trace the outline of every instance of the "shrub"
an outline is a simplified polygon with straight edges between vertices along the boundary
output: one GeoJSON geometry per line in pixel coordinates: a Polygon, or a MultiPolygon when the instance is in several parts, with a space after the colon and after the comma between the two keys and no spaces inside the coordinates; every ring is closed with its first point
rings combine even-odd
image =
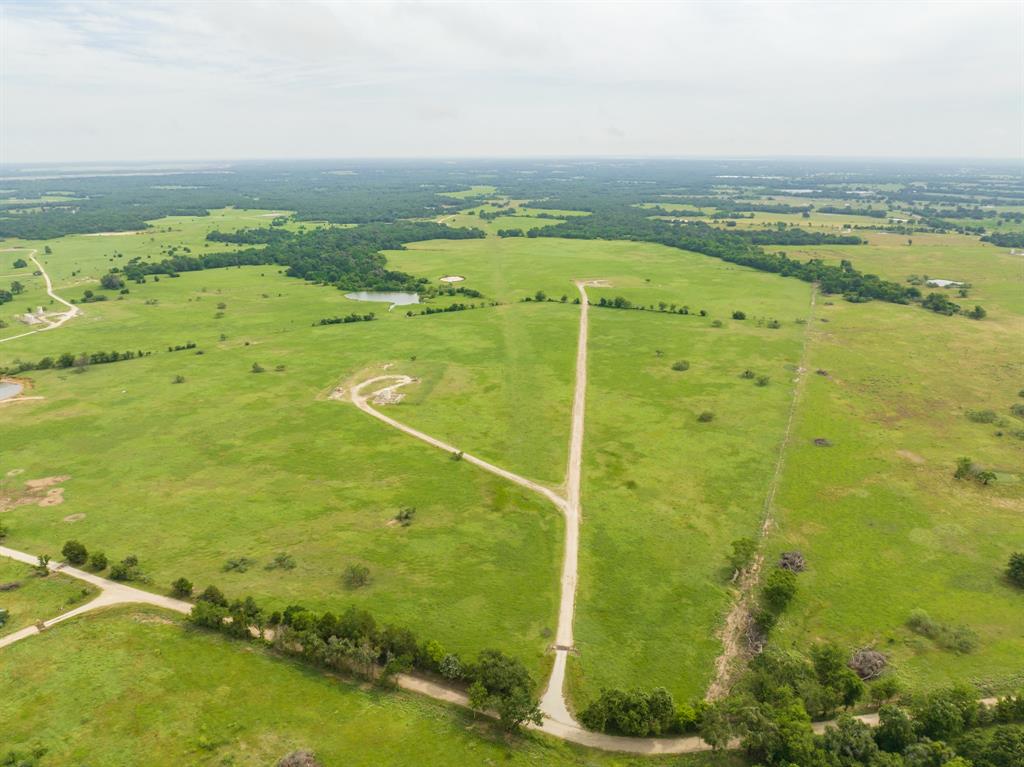
{"type": "Polygon", "coordinates": [[[244,556],[242,557],[228,559],[222,567],[223,572],[235,571],[244,573],[253,565],[254,565],[256,561],[244,556]]]}
{"type": "Polygon", "coordinates": [[[411,525],[416,513],[416,509],[413,507],[404,507],[395,515],[394,520],[404,527],[407,527],[411,525]]]}
{"type": "Polygon", "coordinates": [[[285,552],[281,552],[276,555],[270,564],[266,565],[265,569],[269,570],[278,569],[290,570],[296,568],[296,563],[293,556],[285,552]]]}
{"type": "Polygon", "coordinates": [[[1024,588],[1024,552],[1015,552],[1009,557],[1006,573],[1006,577],[1011,583],[1020,588],[1024,588]]]}
{"type": "Polygon", "coordinates": [[[729,563],[735,575],[749,567],[756,554],[758,546],[757,541],[748,537],[732,541],[732,552],[729,558],[729,563]]]}
{"type": "Polygon", "coordinates": [[[752,379],[755,377],[755,373],[751,370],[747,369],[741,373],[740,377],[744,379],[752,379]]]}
{"type": "Polygon", "coordinates": [[[736,310],[732,312],[732,318],[735,320],[745,320],[746,316],[745,312],[736,310]]]}
{"type": "Polygon", "coordinates": [[[50,556],[46,554],[38,555],[36,566],[34,565],[35,573],[41,577],[47,577],[49,573],[49,564],[51,560],[50,556]]]}
{"type": "Polygon", "coordinates": [[[176,384],[180,384],[185,382],[185,377],[181,375],[176,375],[172,381],[172,383],[176,384]]]}
{"type": "Polygon", "coordinates": [[[0,522],[0,541],[2,541],[6,538],[9,533],[9,528],[0,522]]]}
{"type": "Polygon", "coordinates": [[[344,585],[349,589],[358,589],[368,584],[370,577],[370,572],[368,567],[360,563],[353,563],[346,566],[343,576],[344,585]]]}
{"type": "Polygon", "coordinates": [[[638,689],[627,691],[606,688],[601,690],[599,697],[580,713],[580,721],[589,728],[604,732],[614,732],[632,736],[658,735],[679,729],[674,702],[670,693],[663,688],[657,688],[649,692],[638,689]]]}
{"type": "Polygon", "coordinates": [[[673,363],[671,367],[673,371],[685,371],[689,369],[690,365],[688,361],[684,360],[680,360],[673,363]]]}
{"type": "Polygon", "coordinates": [[[989,424],[995,422],[998,416],[993,410],[968,410],[966,414],[967,418],[972,422],[989,424]]]}
{"type": "Polygon", "coordinates": [[[698,415],[697,420],[700,422],[705,423],[713,421],[715,417],[714,413],[710,411],[703,411],[698,415]]]}
{"type": "Polygon", "coordinates": [[[441,661],[439,665],[439,670],[442,676],[450,680],[456,680],[462,678],[464,674],[464,668],[462,663],[458,656],[453,654],[447,654],[441,661]]]}
{"type": "Polygon", "coordinates": [[[767,386],[770,382],[770,378],[765,375],[758,375],[755,380],[755,384],[760,387],[767,386]]]}
{"type": "Polygon", "coordinates": [[[201,602],[207,602],[211,604],[223,607],[227,607],[228,602],[223,593],[215,585],[209,585],[196,599],[201,602]]]}
{"type": "Polygon", "coordinates": [[[192,596],[193,590],[193,583],[184,577],[180,577],[171,584],[171,595],[180,599],[186,599],[192,596]]]}
{"type": "Polygon", "coordinates": [[[257,362],[252,363],[251,372],[254,373],[260,373],[265,372],[265,369],[257,362]]]}
{"type": "Polygon", "coordinates": [[[792,571],[783,569],[776,569],[769,572],[762,590],[762,603],[766,609],[776,615],[780,614],[788,605],[795,595],[797,587],[797,577],[792,571]]]}
{"type": "Polygon", "coordinates": [[[62,549],[62,555],[69,564],[76,565],[82,565],[88,560],[88,554],[86,548],[83,544],[76,540],[68,540],[62,549]]]}
{"type": "Polygon", "coordinates": [[[96,571],[101,571],[107,568],[108,562],[107,556],[101,551],[97,552],[93,552],[89,560],[90,568],[96,571]]]}
{"type": "Polygon", "coordinates": [[[122,562],[113,565],[110,570],[109,576],[112,580],[121,581],[125,581],[130,580],[131,574],[131,569],[122,562]]]}

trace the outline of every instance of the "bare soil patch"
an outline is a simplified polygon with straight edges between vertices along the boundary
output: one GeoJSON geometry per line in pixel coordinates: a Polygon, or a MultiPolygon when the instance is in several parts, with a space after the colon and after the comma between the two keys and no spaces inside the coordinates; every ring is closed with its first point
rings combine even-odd
{"type": "Polygon", "coordinates": [[[105,232],[84,234],[83,236],[90,237],[102,237],[123,236],[140,234],[144,234],[147,230],[135,230],[133,231],[121,231],[105,232]]]}
{"type": "Polygon", "coordinates": [[[70,479],[70,475],[57,475],[33,480],[26,481],[25,486],[29,492],[41,490],[60,484],[70,479]]]}
{"type": "Polygon", "coordinates": [[[926,462],[924,458],[917,454],[906,450],[897,450],[895,454],[915,464],[923,464],[926,462]]]}
{"type": "MultiPolygon", "coordinates": [[[[57,475],[28,481],[24,484],[24,489],[19,491],[9,491],[5,494],[0,496],[0,512],[5,512],[21,506],[34,504],[43,507],[59,505],[64,501],[63,494],[65,489],[53,486],[62,483],[70,479],[70,475],[57,475]]],[[[11,470],[20,474],[22,470],[11,470]]],[[[17,475],[9,472],[8,477],[17,475]]]]}
{"type": "Polygon", "coordinates": [[[63,521],[67,523],[74,523],[82,520],[86,518],[86,514],[82,513],[74,513],[63,518],[63,521]]]}

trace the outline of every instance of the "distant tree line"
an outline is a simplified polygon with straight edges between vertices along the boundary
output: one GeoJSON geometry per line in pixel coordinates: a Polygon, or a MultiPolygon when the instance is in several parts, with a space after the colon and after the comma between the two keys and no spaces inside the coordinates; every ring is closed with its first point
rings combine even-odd
{"type": "Polygon", "coordinates": [[[371,313],[361,315],[354,312],[346,316],[323,318],[312,324],[315,326],[323,326],[339,324],[348,324],[357,322],[372,321],[376,319],[375,314],[371,313]]]}
{"type": "MultiPolygon", "coordinates": [[[[843,260],[839,265],[827,264],[820,259],[811,259],[805,262],[793,259],[783,253],[767,253],[746,237],[698,222],[683,224],[652,220],[636,208],[619,208],[600,212],[590,216],[574,217],[554,226],[530,230],[529,237],[560,237],[582,239],[614,239],[653,242],[699,253],[760,270],[797,278],[809,282],[817,282],[824,293],[841,294],[853,301],[882,300],[897,303],[907,303],[920,296],[919,290],[857,271],[848,260],[843,260]]],[[[787,234],[773,231],[774,236],[787,234]]],[[[835,235],[818,235],[818,237],[831,237],[835,235]]]]}
{"type": "Polygon", "coordinates": [[[212,241],[246,244],[266,239],[265,247],[193,256],[177,255],[152,264],[134,258],[122,269],[127,278],[141,282],[148,274],[165,274],[173,276],[181,272],[236,266],[276,264],[287,267],[286,274],[313,282],[333,285],[343,290],[419,290],[428,280],[386,269],[386,258],[378,251],[404,249],[404,243],[432,239],[471,239],[485,236],[481,230],[454,228],[430,222],[399,222],[394,224],[373,224],[352,228],[329,228],[297,233],[269,229],[243,230],[231,233],[211,232],[212,241]],[[270,238],[264,237],[267,232],[274,233],[270,238]]]}
{"type": "Polygon", "coordinates": [[[34,370],[81,368],[96,364],[106,364],[148,356],[152,352],[130,351],[117,352],[119,351],[72,354],[74,353],[66,352],[56,357],[46,356],[35,362],[30,361],[14,360],[11,365],[0,368],[0,374],[13,375],[34,370]]]}

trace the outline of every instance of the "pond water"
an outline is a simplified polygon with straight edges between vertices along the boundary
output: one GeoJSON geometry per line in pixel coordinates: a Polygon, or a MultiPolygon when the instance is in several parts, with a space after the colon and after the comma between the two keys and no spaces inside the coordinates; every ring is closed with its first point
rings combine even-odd
{"type": "Polygon", "coordinates": [[[21,384],[9,382],[0,382],[0,401],[12,398],[20,394],[23,388],[21,384]]]}
{"type": "Polygon", "coordinates": [[[419,296],[417,293],[403,292],[388,292],[360,291],[345,294],[345,297],[354,300],[373,302],[389,303],[389,311],[396,306],[401,306],[419,303],[419,296]]]}

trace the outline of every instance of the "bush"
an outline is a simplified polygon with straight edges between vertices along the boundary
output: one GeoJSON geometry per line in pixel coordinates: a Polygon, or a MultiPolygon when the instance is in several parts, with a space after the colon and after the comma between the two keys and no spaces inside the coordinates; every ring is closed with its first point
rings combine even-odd
{"type": "Polygon", "coordinates": [[[943,648],[961,654],[969,653],[976,648],[979,641],[976,632],[965,626],[952,626],[935,621],[924,610],[916,609],[911,612],[906,624],[913,632],[930,639],[943,648]]]}
{"type": "Polygon", "coordinates": [[[235,571],[244,573],[253,565],[254,565],[256,561],[244,556],[242,557],[228,559],[222,567],[223,572],[235,571]]]}
{"type": "Polygon", "coordinates": [[[131,574],[130,568],[122,562],[113,565],[110,570],[109,576],[112,580],[121,581],[125,581],[130,580],[131,574]]]}
{"type": "Polygon", "coordinates": [[[214,585],[209,585],[197,598],[198,601],[205,602],[222,607],[227,607],[228,603],[226,598],[222,592],[214,585]]]}
{"type": "Polygon", "coordinates": [[[703,411],[698,415],[697,419],[699,422],[706,423],[713,421],[715,417],[714,413],[710,411],[703,411]]]}
{"type": "Polygon", "coordinates": [[[757,541],[749,537],[745,537],[732,542],[732,552],[729,558],[729,563],[735,575],[742,571],[747,569],[753,560],[756,554],[758,546],[757,541]]]}
{"type": "Polygon", "coordinates": [[[745,312],[736,310],[732,312],[732,318],[735,320],[745,320],[746,316],[745,312]]]}
{"type": "Polygon", "coordinates": [[[259,363],[255,362],[252,364],[251,371],[253,373],[260,373],[265,372],[265,368],[263,368],[259,363]]]}
{"type": "Polygon", "coordinates": [[[462,663],[458,656],[453,654],[447,654],[441,661],[439,665],[439,670],[442,676],[450,680],[456,680],[462,678],[464,674],[464,668],[462,663]]]}
{"type": "Polygon", "coordinates": [[[671,367],[673,371],[687,371],[690,367],[690,363],[685,360],[680,360],[673,363],[671,367]]]}
{"type": "Polygon", "coordinates": [[[755,384],[760,387],[766,387],[770,382],[770,378],[765,375],[758,375],[755,380],[755,384]]]}
{"type": "Polygon", "coordinates": [[[679,727],[674,702],[670,693],[663,688],[656,688],[648,693],[640,689],[625,691],[614,689],[602,689],[599,697],[579,714],[581,722],[591,729],[640,737],[677,731],[679,727]]]}
{"type": "Polygon", "coordinates": [[[797,587],[797,577],[792,571],[784,569],[776,569],[769,572],[762,590],[762,603],[767,610],[776,615],[784,611],[795,595],[797,587]]]}
{"type": "Polygon", "coordinates": [[[171,584],[171,595],[180,599],[186,599],[192,596],[193,590],[193,583],[184,577],[180,577],[171,584]]]}
{"type": "Polygon", "coordinates": [[[173,378],[172,383],[176,384],[180,384],[185,382],[185,377],[181,375],[177,375],[173,378]]]}
{"type": "Polygon", "coordinates": [[[96,571],[101,571],[107,568],[108,562],[108,557],[101,551],[95,552],[90,556],[89,563],[90,568],[96,571]]]}
{"type": "Polygon", "coordinates": [[[995,422],[998,416],[993,410],[968,410],[966,414],[967,418],[972,422],[990,424],[995,422]]]}
{"type": "Polygon", "coordinates": [[[85,546],[77,540],[68,540],[62,549],[62,555],[67,562],[76,566],[84,564],[88,558],[88,554],[85,546]]]}
{"type": "Polygon", "coordinates": [[[1010,555],[1007,567],[1006,576],[1011,583],[1020,588],[1024,588],[1024,552],[1016,552],[1010,555]]]}
{"type": "Polygon", "coordinates": [[[269,570],[278,569],[290,570],[296,568],[296,563],[293,556],[285,552],[281,552],[276,555],[270,564],[266,565],[265,569],[269,570]]]}
{"type": "Polygon", "coordinates": [[[740,377],[744,379],[754,379],[755,375],[754,371],[747,369],[742,372],[740,377]]]}
{"type": "Polygon", "coordinates": [[[343,581],[346,588],[354,590],[362,587],[368,584],[370,577],[370,572],[368,566],[358,563],[348,564],[343,575],[343,581]]]}

